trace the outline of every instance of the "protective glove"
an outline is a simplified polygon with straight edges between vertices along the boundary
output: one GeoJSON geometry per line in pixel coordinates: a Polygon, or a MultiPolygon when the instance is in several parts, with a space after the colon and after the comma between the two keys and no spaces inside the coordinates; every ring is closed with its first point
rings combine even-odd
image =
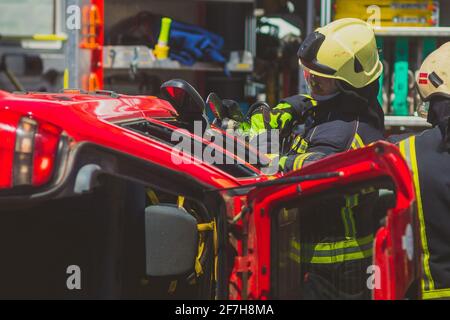
{"type": "Polygon", "coordinates": [[[252,136],[259,134],[265,131],[265,130],[276,129],[280,130],[280,138],[285,138],[291,135],[293,128],[295,124],[304,123],[305,119],[317,104],[310,96],[302,95],[298,95],[293,97],[287,98],[281,101],[277,106],[272,109],[265,103],[257,103],[250,108],[248,116],[252,133],[252,136]]]}

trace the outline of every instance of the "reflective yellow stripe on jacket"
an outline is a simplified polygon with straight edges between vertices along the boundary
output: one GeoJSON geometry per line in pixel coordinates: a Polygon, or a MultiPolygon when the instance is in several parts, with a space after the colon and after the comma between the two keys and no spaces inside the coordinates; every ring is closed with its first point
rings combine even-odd
{"type": "Polygon", "coordinates": [[[353,140],[351,145],[351,149],[356,150],[354,149],[363,148],[365,145],[362,139],[358,133],[356,133],[353,140]]]}
{"type": "Polygon", "coordinates": [[[293,170],[298,170],[302,168],[304,164],[305,161],[311,156],[315,154],[316,153],[307,153],[300,155],[295,158],[293,165],[293,170]]]}
{"type": "Polygon", "coordinates": [[[354,215],[353,208],[357,207],[358,206],[359,198],[359,194],[355,194],[350,196],[345,196],[346,205],[345,206],[341,208],[341,215],[345,230],[345,235],[347,238],[356,237],[356,224],[354,219],[354,215]]]}
{"type": "Polygon", "coordinates": [[[302,137],[299,135],[297,136],[296,136],[291,147],[291,151],[292,150],[299,154],[303,154],[306,153],[309,146],[308,142],[302,137]]]}
{"type": "Polygon", "coordinates": [[[414,136],[399,142],[399,149],[407,162],[412,172],[413,176],[414,186],[416,198],[416,207],[419,220],[420,234],[420,239],[423,253],[423,257],[422,261],[423,265],[422,294],[424,299],[434,299],[450,297],[450,289],[435,289],[435,285],[432,276],[429,262],[430,258],[430,254],[426,232],[421,191],[420,187],[419,172],[416,151],[416,137],[414,136]]]}
{"type": "Polygon", "coordinates": [[[358,239],[352,239],[335,242],[323,242],[314,244],[302,243],[299,242],[294,239],[291,240],[289,258],[297,263],[326,264],[330,264],[363,259],[371,257],[373,254],[373,235],[371,235],[358,239]]]}

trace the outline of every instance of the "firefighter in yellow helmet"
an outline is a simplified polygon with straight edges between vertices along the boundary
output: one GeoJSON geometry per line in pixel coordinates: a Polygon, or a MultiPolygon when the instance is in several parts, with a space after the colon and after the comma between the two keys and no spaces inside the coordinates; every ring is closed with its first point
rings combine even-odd
{"type": "Polygon", "coordinates": [[[378,80],[382,72],[382,64],[379,58],[375,37],[372,27],[361,20],[349,18],[335,21],[324,27],[318,29],[306,38],[299,48],[298,56],[311,92],[311,96],[296,96],[286,99],[274,109],[285,108],[289,105],[297,110],[301,118],[306,120],[305,132],[300,138],[296,138],[303,147],[299,149],[293,148],[287,156],[281,158],[281,167],[286,171],[298,169],[309,162],[330,154],[341,152],[360,147],[377,140],[382,139],[382,133],[384,129],[384,115],[377,99],[379,88],[378,80]],[[302,98],[304,103],[298,103],[298,98],[302,98]],[[300,151],[300,155],[294,154],[300,151]]]}
{"type": "MultiPolygon", "coordinates": [[[[297,170],[310,163],[330,155],[358,148],[383,138],[384,124],[384,115],[377,98],[379,90],[379,78],[382,72],[382,64],[379,58],[374,31],[370,25],[359,19],[348,18],[335,21],[318,29],[306,37],[298,51],[299,62],[303,69],[312,95],[298,95],[284,99],[273,109],[261,104],[250,112],[247,122],[237,124],[225,118],[224,127],[228,128],[237,126],[254,140],[271,130],[278,129],[282,138],[292,137],[286,152],[282,153],[279,158],[280,169],[284,171],[297,170]]],[[[300,250],[303,255],[299,262],[305,272],[302,297],[307,299],[360,298],[371,298],[367,286],[367,268],[371,263],[373,234],[376,229],[373,216],[373,212],[378,196],[377,192],[366,192],[362,191],[351,194],[345,194],[338,203],[327,204],[326,208],[318,208],[303,233],[300,247],[312,250],[300,250]]]]}
{"type": "Polygon", "coordinates": [[[379,58],[375,37],[372,26],[361,20],[352,18],[338,20],[318,29],[306,37],[298,51],[298,57],[310,89],[310,95],[297,95],[283,99],[277,106],[272,109],[265,104],[259,102],[256,108],[251,108],[246,121],[238,123],[229,119],[222,119],[223,128],[239,128],[253,138],[272,129],[279,129],[282,138],[292,137],[297,132],[293,132],[297,125],[304,125],[304,130],[296,136],[289,151],[280,158],[280,168],[284,171],[297,170],[308,163],[328,155],[353,149],[383,138],[384,124],[384,115],[377,98],[379,90],[379,78],[382,72],[382,64],[379,58]]]}
{"type": "Polygon", "coordinates": [[[422,295],[424,299],[450,299],[450,160],[450,42],[447,42],[426,58],[417,75],[416,83],[419,93],[423,99],[428,122],[434,127],[404,140],[399,143],[400,150],[406,159],[413,173],[416,196],[416,207],[419,220],[421,245],[423,252],[423,264],[422,295]]]}

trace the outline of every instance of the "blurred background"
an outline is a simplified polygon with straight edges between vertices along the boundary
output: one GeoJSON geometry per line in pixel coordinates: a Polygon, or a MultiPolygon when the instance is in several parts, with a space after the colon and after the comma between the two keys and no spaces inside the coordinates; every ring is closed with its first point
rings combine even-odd
{"type": "Polygon", "coordinates": [[[220,97],[237,100],[245,112],[249,105],[258,100],[266,101],[273,106],[282,98],[308,91],[299,68],[296,53],[303,38],[317,27],[339,18],[354,17],[374,23],[378,44],[384,67],[379,98],[387,117],[386,124],[391,132],[414,130],[426,126],[425,120],[416,115],[420,101],[414,86],[415,74],[424,58],[441,44],[450,40],[450,1],[412,0],[168,0],[0,0],[0,89],[10,91],[42,91],[57,92],[64,89],[79,88],[89,91],[107,90],[136,95],[158,95],[161,82],[173,78],[180,78],[190,81],[204,97],[210,92],[216,92],[220,97]]]}

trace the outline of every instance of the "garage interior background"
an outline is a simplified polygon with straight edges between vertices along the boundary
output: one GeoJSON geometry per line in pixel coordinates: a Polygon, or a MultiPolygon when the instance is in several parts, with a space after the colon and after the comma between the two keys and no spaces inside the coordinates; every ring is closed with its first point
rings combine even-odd
{"type": "Polygon", "coordinates": [[[414,0],[393,1],[389,0],[127,0],[0,0],[0,89],[10,91],[42,91],[57,92],[65,88],[79,88],[89,91],[104,89],[128,94],[157,95],[162,82],[171,78],[181,78],[193,83],[204,97],[212,90],[224,98],[231,98],[239,102],[244,110],[256,100],[265,100],[273,107],[280,98],[307,91],[298,66],[296,52],[303,37],[317,27],[338,18],[355,17],[367,20],[373,13],[373,4],[380,8],[381,18],[379,26],[375,29],[385,72],[380,80],[383,88],[379,98],[387,115],[386,124],[393,131],[412,130],[426,126],[425,120],[415,116],[419,100],[414,85],[415,72],[425,57],[442,43],[450,40],[450,1],[414,0]],[[152,51],[158,41],[162,17],[169,17],[172,21],[168,46],[170,51],[168,59],[156,59],[152,51]],[[79,28],[69,28],[68,19],[79,13],[81,19],[79,28]]]}

